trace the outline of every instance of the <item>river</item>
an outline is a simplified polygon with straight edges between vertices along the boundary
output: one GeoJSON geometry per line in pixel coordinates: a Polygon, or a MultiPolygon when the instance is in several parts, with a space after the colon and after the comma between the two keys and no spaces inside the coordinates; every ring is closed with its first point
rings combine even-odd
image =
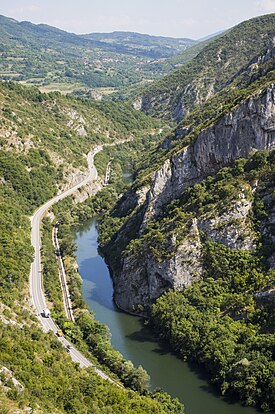
{"type": "Polygon", "coordinates": [[[142,365],[150,375],[152,388],[160,387],[174,397],[178,397],[185,405],[185,413],[190,414],[257,414],[255,409],[242,406],[238,403],[229,403],[220,398],[215,391],[208,383],[202,372],[179,359],[162,346],[148,329],[144,327],[141,320],[137,317],[129,315],[118,310],[112,300],[113,290],[112,283],[108,269],[104,261],[97,251],[98,246],[97,239],[98,235],[96,227],[96,220],[92,219],[80,228],[76,236],[77,251],[76,256],[80,274],[83,280],[83,296],[90,309],[95,313],[95,318],[109,327],[112,337],[112,345],[122,353],[125,358],[131,360],[135,366],[142,365]]]}

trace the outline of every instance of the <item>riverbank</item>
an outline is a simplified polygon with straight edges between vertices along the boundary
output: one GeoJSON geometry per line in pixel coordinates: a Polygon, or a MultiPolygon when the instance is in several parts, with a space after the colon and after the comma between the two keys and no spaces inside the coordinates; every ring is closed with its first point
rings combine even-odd
{"type": "Polygon", "coordinates": [[[107,325],[112,335],[111,340],[113,347],[120,351],[126,359],[130,359],[136,366],[140,364],[146,369],[151,378],[151,388],[160,387],[174,397],[178,397],[185,405],[187,414],[201,414],[202,410],[207,414],[219,413],[228,414],[250,414],[257,414],[255,409],[242,406],[238,403],[229,403],[223,400],[209,383],[203,373],[179,359],[158,342],[155,336],[141,321],[138,317],[132,316],[118,310],[112,300],[113,288],[108,269],[103,259],[98,253],[96,219],[91,219],[78,229],[76,236],[77,251],[76,255],[79,271],[83,281],[83,298],[95,315],[96,320],[107,325]]]}

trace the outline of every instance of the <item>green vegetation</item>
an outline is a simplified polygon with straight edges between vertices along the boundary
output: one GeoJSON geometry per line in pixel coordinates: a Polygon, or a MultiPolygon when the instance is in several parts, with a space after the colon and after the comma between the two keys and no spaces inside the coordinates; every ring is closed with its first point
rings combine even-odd
{"type": "MultiPolygon", "coordinates": [[[[83,413],[119,413],[123,412],[130,413],[134,410],[138,413],[155,413],[159,414],[172,413],[183,413],[182,406],[172,401],[167,394],[156,394],[148,396],[141,396],[131,390],[125,390],[101,379],[92,369],[84,370],[80,369],[78,365],[74,363],[52,333],[45,334],[32,322],[22,326],[4,325],[1,321],[1,339],[0,356],[1,364],[12,369],[13,376],[25,387],[22,391],[15,387],[5,374],[1,374],[1,379],[8,388],[8,397],[10,401],[16,402],[21,409],[27,406],[36,409],[39,404],[41,412],[49,412],[77,414],[83,413]]],[[[0,409],[6,408],[9,413],[7,401],[0,409]]]]}
{"type": "Polygon", "coordinates": [[[66,318],[64,308],[57,266],[57,260],[52,243],[52,224],[48,219],[44,219],[43,234],[43,275],[45,290],[51,309],[51,314],[56,320],[68,339],[91,360],[98,366],[102,364],[103,370],[113,376],[116,382],[121,381],[126,386],[139,392],[147,392],[149,385],[149,376],[140,365],[136,370],[130,361],[126,361],[121,354],[112,348],[110,340],[110,334],[108,328],[104,325],[96,321],[93,314],[87,310],[87,306],[82,298],[82,281],[74,265],[76,260],[73,256],[75,249],[74,236],[72,232],[72,216],[76,222],[77,216],[77,211],[68,200],[67,202],[60,206],[56,206],[56,210],[60,210],[58,216],[62,219],[59,229],[59,234],[60,246],[68,279],[76,322],[74,323],[66,318]],[[66,205],[66,211],[62,211],[66,205]],[[66,222],[66,218],[70,221],[66,222]]]}
{"type": "Polygon", "coordinates": [[[44,219],[43,255],[47,267],[43,271],[45,288],[52,311],[52,316],[56,318],[68,338],[87,354],[91,352],[93,357],[96,356],[98,363],[105,365],[105,370],[115,373],[124,384],[140,392],[148,390],[148,375],[142,367],[134,368],[131,362],[124,359],[121,354],[113,349],[110,342],[110,335],[108,329],[102,324],[94,320],[93,314],[87,311],[87,307],[82,297],[82,281],[76,269],[74,254],[75,250],[74,229],[89,218],[110,210],[119,198],[121,193],[125,192],[127,185],[122,176],[123,169],[134,171],[134,163],[155,144],[157,137],[152,135],[151,140],[142,138],[114,147],[108,147],[97,156],[102,155],[96,163],[102,170],[103,178],[105,174],[107,160],[111,157],[112,161],[112,168],[116,171],[111,177],[111,184],[103,189],[93,197],[80,204],[73,204],[72,197],[66,198],[53,207],[55,222],[59,223],[59,230],[58,234],[61,251],[69,283],[69,287],[76,319],[76,325],[65,319],[62,307],[62,298],[56,266],[54,262],[54,252],[51,243],[52,226],[49,219],[44,219]],[[47,270],[51,269],[51,276],[47,270]]]}
{"type": "MultiPolygon", "coordinates": [[[[165,206],[158,218],[150,219],[143,233],[139,232],[145,205],[137,202],[139,189],[145,190],[157,168],[168,158],[180,152],[195,141],[200,133],[210,128],[252,96],[261,97],[274,79],[275,58],[266,49],[273,47],[275,15],[268,15],[245,22],[210,43],[195,57],[197,51],[192,50],[189,64],[149,88],[145,94],[146,111],[170,120],[183,120],[172,134],[155,150],[160,124],[126,104],[89,101],[89,91],[80,94],[82,98],[65,97],[58,93],[43,94],[36,88],[26,88],[12,82],[5,82],[0,85],[0,208],[0,366],[6,366],[25,388],[17,388],[2,371],[0,380],[7,388],[1,387],[0,398],[4,412],[19,407],[41,407],[42,412],[94,413],[99,412],[182,413],[183,407],[164,393],[148,393],[148,377],[142,367],[135,368],[111,347],[108,329],[94,320],[82,299],[80,278],[74,267],[74,244],[72,228],[85,219],[99,213],[107,212],[100,225],[100,241],[103,251],[115,258],[112,266],[119,268],[126,254],[142,259],[146,255],[159,265],[174,257],[184,242],[195,236],[192,232],[196,222],[200,253],[199,259],[200,273],[193,285],[177,292],[168,291],[153,304],[150,311],[150,323],[181,357],[203,364],[223,395],[237,395],[246,405],[256,405],[265,411],[275,410],[274,359],[274,295],[275,275],[271,267],[274,251],[274,225],[271,219],[274,206],[274,153],[257,152],[247,160],[241,159],[198,184],[184,190],[180,196],[165,206]],[[42,250],[45,288],[53,315],[73,343],[97,364],[108,367],[110,375],[133,389],[124,389],[103,381],[91,370],[84,371],[71,361],[54,336],[42,333],[29,305],[28,282],[30,265],[33,253],[30,242],[30,226],[28,218],[36,207],[55,195],[61,187],[86,170],[86,155],[95,145],[130,139],[119,148],[109,147],[95,157],[100,176],[104,177],[107,165],[111,168],[110,186],[81,205],[74,205],[71,197],[61,202],[54,210],[59,226],[60,245],[70,283],[70,287],[76,318],[75,325],[64,317],[54,252],[51,245],[51,224],[48,218],[44,220],[44,242],[42,250]],[[243,199],[252,206],[244,219],[229,216],[243,199]],[[223,233],[232,229],[239,232],[233,247],[222,239],[223,233]],[[130,191],[121,172],[134,173],[136,179],[130,191]],[[215,223],[215,238],[204,224],[215,223]]],[[[139,36],[124,38],[117,47],[113,43],[117,35],[102,39],[87,39],[46,26],[21,23],[2,17],[0,51],[2,58],[0,70],[5,78],[33,82],[45,86],[59,82],[69,88],[76,82],[86,88],[97,86],[119,87],[160,77],[171,63],[154,58],[148,58],[148,54],[165,53],[167,44],[148,45],[145,55],[135,56],[145,44],[133,47],[139,36]],[[125,58],[115,61],[122,51],[125,58]]]]}
{"type": "MultiPolygon", "coordinates": [[[[111,103],[103,110],[101,105],[63,97],[57,93],[46,95],[33,88],[28,89],[13,83],[2,83],[0,87],[0,105],[1,109],[0,130],[1,137],[0,168],[0,311],[0,370],[4,367],[10,370],[8,375],[5,371],[0,374],[1,386],[0,394],[1,412],[5,413],[28,407],[40,412],[75,413],[139,412],[144,413],[183,413],[182,405],[161,393],[150,394],[145,390],[147,375],[141,368],[135,369],[120,356],[115,355],[107,340],[108,333],[105,327],[98,325],[85,309],[78,314],[84,334],[77,325],[73,326],[64,318],[58,280],[56,261],[51,242],[51,225],[48,218],[44,219],[44,241],[42,252],[45,287],[53,312],[69,338],[88,356],[97,363],[95,353],[106,364],[112,361],[125,383],[133,389],[124,389],[101,379],[93,370],[82,370],[70,358],[52,333],[44,334],[39,326],[30,304],[28,281],[33,252],[30,239],[30,224],[29,217],[38,206],[56,194],[60,184],[64,184],[69,174],[80,170],[85,171],[85,154],[96,144],[114,140],[139,137],[142,142],[142,131],[144,125],[144,136],[155,128],[155,123],[145,116],[134,115],[134,111],[123,106],[129,118],[126,126],[120,124],[124,116],[123,111],[119,112],[117,104],[112,115],[111,103]],[[10,375],[17,379],[23,386],[16,386],[11,380],[10,375]],[[94,345],[95,336],[98,342],[98,348],[94,345]],[[87,345],[82,339],[87,339],[87,345]],[[134,389],[144,394],[140,395],[134,389]]],[[[72,253],[74,245],[65,239],[61,245],[63,253],[72,253]]]]}
{"type": "Polygon", "coordinates": [[[121,50],[122,54],[124,50],[128,49],[128,52],[137,56],[140,55],[145,55],[149,57],[162,58],[171,56],[188,48],[197,42],[193,40],[184,38],[175,38],[160,36],[155,36],[131,32],[124,32],[117,31],[110,33],[94,33],[82,35],[81,37],[90,40],[102,42],[121,50]]]}
{"type": "MultiPolygon", "coordinates": [[[[274,233],[272,221],[268,220],[274,208],[274,152],[258,151],[248,159],[238,159],[233,166],[220,170],[216,178],[210,177],[200,183],[186,189],[179,198],[166,205],[158,218],[150,220],[142,235],[134,231],[131,223],[139,221],[139,211],[129,209],[123,216],[117,205],[109,216],[105,217],[99,228],[102,246],[108,257],[114,253],[114,249],[122,249],[126,255],[133,254],[140,261],[149,256],[159,263],[172,259],[186,240],[191,241],[194,236],[191,230],[194,219],[198,224],[202,255],[202,269],[200,279],[181,291],[167,291],[151,306],[149,322],[161,338],[167,340],[173,349],[183,358],[203,365],[222,394],[229,397],[236,395],[246,404],[260,406],[263,411],[271,411],[275,409],[274,358],[274,298],[264,299],[256,293],[275,289],[275,273],[270,267],[270,261],[275,247],[271,237],[274,233]],[[230,248],[223,244],[212,240],[211,232],[203,232],[200,226],[206,219],[209,224],[213,220],[217,220],[215,232],[230,232],[230,227],[235,226],[239,233],[239,242],[248,238],[254,239],[255,247],[252,251],[241,248],[230,248]],[[241,220],[225,218],[243,198],[253,204],[248,217],[241,220]],[[118,237],[121,228],[127,222],[131,239],[127,238],[127,234],[118,237]],[[124,245],[116,246],[124,239],[124,245]]],[[[112,261],[113,268],[122,266],[112,261]]]]}
{"type": "MultiPolygon", "coordinates": [[[[139,136],[143,132],[153,130],[159,124],[143,114],[139,114],[127,104],[107,104],[63,97],[58,93],[42,94],[37,88],[26,88],[12,82],[5,82],[0,84],[0,100],[2,111],[0,127],[1,135],[1,145],[3,149],[12,149],[16,152],[25,154],[30,164],[28,153],[33,147],[48,152],[48,157],[61,171],[65,161],[74,167],[85,166],[85,156],[93,146],[99,143],[110,142],[120,139],[128,139],[135,136],[139,136]],[[127,116],[127,122],[124,121],[127,116]]],[[[27,167],[32,168],[32,164],[27,167]]]]}
{"type": "Polygon", "coordinates": [[[104,150],[99,153],[95,156],[95,164],[99,174],[103,178],[105,177],[107,165],[110,163],[110,174],[111,172],[109,183],[113,183],[122,178],[122,173],[134,174],[141,166],[144,162],[144,158],[148,156],[157,145],[163,138],[164,134],[149,134],[151,135],[141,137],[134,140],[115,147],[105,147],[104,150]]]}
{"type": "MultiPolygon", "coordinates": [[[[43,271],[46,290],[48,299],[53,307],[51,314],[56,318],[66,335],[86,356],[91,358],[97,365],[102,364],[105,371],[115,375],[114,379],[122,381],[126,386],[143,393],[148,393],[149,379],[148,375],[142,367],[135,368],[131,362],[125,360],[121,354],[113,349],[110,342],[110,334],[108,328],[95,320],[93,314],[87,311],[87,307],[82,297],[82,281],[74,265],[75,261],[73,255],[75,250],[74,235],[73,229],[77,227],[83,220],[110,209],[115,203],[121,192],[125,191],[125,184],[122,179],[115,178],[112,184],[102,190],[94,197],[87,199],[84,203],[76,205],[72,203],[72,197],[65,199],[53,207],[59,226],[59,241],[67,276],[69,280],[69,288],[73,302],[74,314],[76,318],[76,323],[67,320],[60,306],[61,295],[57,273],[51,265],[54,254],[53,249],[50,243],[52,227],[48,219],[44,220],[43,256],[48,260],[46,271],[50,266],[55,277],[47,278],[48,272],[43,271]]],[[[106,148],[112,152],[113,157],[120,166],[120,175],[128,155],[129,161],[135,152],[128,151],[134,148],[139,149],[139,155],[146,150],[146,145],[137,145],[137,141],[121,145],[122,148],[106,148]]],[[[183,409],[177,401],[171,401],[165,393],[163,397],[176,412],[183,409]]],[[[159,398],[163,394],[158,392],[159,398]]]]}
{"type": "MultiPolygon", "coordinates": [[[[268,152],[262,151],[257,152],[247,160],[239,159],[232,168],[226,167],[218,172],[216,179],[209,177],[200,184],[197,184],[184,190],[180,197],[174,200],[164,207],[162,214],[156,219],[151,220],[142,236],[136,239],[134,237],[128,249],[129,250],[140,248],[143,252],[148,250],[157,255],[158,259],[162,260],[168,256],[172,256],[182,241],[188,235],[193,219],[200,219],[221,216],[228,212],[229,208],[239,201],[242,195],[246,200],[253,201],[255,209],[253,220],[253,226],[257,224],[255,231],[260,234],[260,226],[268,215],[267,209],[272,210],[272,203],[268,208],[264,203],[260,196],[271,191],[273,187],[274,161],[274,151],[269,156],[268,152]],[[252,189],[254,181],[263,179],[263,181],[255,193],[252,189]],[[176,234],[176,241],[171,245],[169,238],[176,234]]],[[[102,233],[101,238],[103,245],[111,239],[113,232],[107,236],[102,233]]],[[[265,246],[271,243],[266,239],[261,241],[265,246]]],[[[270,253],[275,246],[270,246],[268,252],[270,253]]],[[[245,236],[245,229],[242,229],[242,236],[245,236]]],[[[240,224],[236,223],[234,224],[244,226],[243,220],[240,224]]]]}
{"type": "Polygon", "coordinates": [[[274,286],[275,276],[271,271],[264,276],[263,269],[259,264],[259,260],[248,251],[232,250],[213,242],[207,242],[205,250],[206,272],[203,279],[180,292],[167,292],[153,305],[150,320],[159,333],[160,337],[168,340],[172,348],[178,352],[181,357],[203,364],[211,376],[212,380],[219,388],[222,394],[227,396],[236,394],[248,405],[258,405],[265,411],[273,411],[275,406],[274,394],[275,390],[274,377],[275,372],[274,351],[274,304],[257,303],[253,295],[255,290],[274,286]]]}
{"type": "Polygon", "coordinates": [[[179,123],[172,133],[169,133],[164,143],[151,152],[145,160],[137,173],[137,178],[135,184],[137,188],[152,182],[152,174],[170,157],[181,152],[190,145],[194,144],[199,135],[214,126],[226,116],[238,109],[242,103],[247,103],[250,98],[257,99],[264,95],[268,87],[273,84],[275,73],[275,59],[272,58],[258,67],[258,72],[254,72],[253,77],[248,76],[246,71],[240,75],[228,86],[200,105],[196,105],[192,111],[179,123]]]}
{"type": "Polygon", "coordinates": [[[142,35],[133,33],[120,33],[119,39],[116,33],[104,36],[96,34],[79,36],[43,24],[37,25],[27,22],[19,22],[0,15],[0,52],[1,56],[0,71],[0,77],[4,80],[10,80],[19,81],[44,88],[64,91],[72,89],[90,93],[92,88],[117,88],[137,83],[143,80],[153,80],[162,76],[175,68],[175,65],[165,62],[169,57],[185,49],[196,42],[188,39],[175,39],[142,35]]]}
{"type": "Polygon", "coordinates": [[[42,241],[41,258],[43,273],[43,285],[45,294],[47,298],[51,305],[51,315],[56,319],[64,317],[64,307],[61,287],[58,270],[58,264],[55,252],[53,248],[52,235],[52,225],[50,220],[47,216],[43,219],[42,234],[42,241]]]}
{"type": "Polygon", "coordinates": [[[198,43],[186,49],[185,51],[181,52],[174,56],[169,59],[170,62],[178,67],[182,66],[187,64],[197,56],[206,47],[211,43],[223,35],[225,33],[221,33],[223,34],[216,35],[206,40],[201,41],[198,43]]]}
{"type": "MultiPolygon", "coordinates": [[[[163,76],[167,73],[171,73],[178,68],[189,63],[191,61],[207,46],[221,35],[210,38],[210,39],[201,42],[187,48],[182,52],[176,54],[176,55],[161,61],[157,64],[158,63],[151,63],[149,67],[157,69],[154,75],[154,81],[158,80],[160,75],[163,76]]],[[[133,84],[122,87],[110,94],[110,98],[115,101],[131,101],[135,99],[135,97],[140,96],[146,91],[148,85],[152,83],[152,79],[148,78],[142,80],[133,84]]]]}
{"type": "MultiPolygon", "coordinates": [[[[29,200],[27,200],[14,188],[10,185],[5,185],[5,170],[10,177],[12,173],[16,178],[18,186],[22,169],[16,165],[16,157],[9,154],[4,158],[4,154],[1,154],[1,164],[0,205],[0,224],[1,228],[0,235],[0,243],[1,247],[0,252],[0,300],[9,306],[13,306],[15,300],[23,300],[24,296],[23,289],[28,280],[33,251],[30,245],[29,234],[30,225],[29,221],[26,217],[26,213],[30,211],[29,204],[29,200]],[[8,159],[11,164],[4,164],[8,159]],[[12,164],[14,171],[9,171],[12,164]]],[[[23,180],[22,185],[26,185],[23,180]]]]}
{"type": "MultiPolygon", "coordinates": [[[[265,15],[242,23],[227,32],[213,41],[207,46],[194,58],[189,63],[158,81],[149,86],[141,95],[143,99],[143,110],[147,113],[170,121],[173,120],[178,122],[184,118],[194,107],[198,102],[202,103],[231,83],[241,72],[247,72],[247,69],[250,65],[259,61],[258,57],[266,54],[268,49],[272,48],[272,42],[275,32],[275,14],[265,15]]],[[[253,80],[253,68],[251,71],[251,77],[253,80]]]]}

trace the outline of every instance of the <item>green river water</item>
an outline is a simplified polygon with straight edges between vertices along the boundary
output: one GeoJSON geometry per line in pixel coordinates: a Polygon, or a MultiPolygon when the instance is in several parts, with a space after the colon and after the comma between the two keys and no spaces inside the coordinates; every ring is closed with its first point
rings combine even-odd
{"type": "Polygon", "coordinates": [[[152,389],[159,387],[184,403],[186,414],[257,414],[255,409],[242,406],[238,403],[230,403],[223,400],[208,383],[204,374],[199,370],[180,360],[159,343],[149,329],[144,327],[141,320],[137,317],[129,315],[118,310],[112,300],[113,288],[108,268],[97,250],[98,246],[97,239],[98,235],[96,227],[96,220],[92,219],[80,228],[76,236],[77,250],[76,255],[80,273],[83,280],[83,296],[90,309],[94,312],[97,320],[107,325],[112,335],[112,345],[122,353],[125,358],[131,360],[136,366],[141,365],[146,369],[150,376],[152,389]]]}

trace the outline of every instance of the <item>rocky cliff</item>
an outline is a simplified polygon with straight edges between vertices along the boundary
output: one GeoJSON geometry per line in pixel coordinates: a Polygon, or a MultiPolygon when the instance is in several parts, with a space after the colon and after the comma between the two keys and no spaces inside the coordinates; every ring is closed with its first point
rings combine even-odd
{"type": "Polygon", "coordinates": [[[248,157],[251,152],[264,149],[269,150],[274,149],[275,135],[275,84],[271,84],[259,97],[251,97],[235,111],[230,113],[217,124],[205,130],[199,135],[194,144],[188,147],[182,152],[167,160],[163,166],[156,172],[153,185],[148,194],[147,207],[147,211],[145,217],[145,221],[152,215],[157,215],[163,205],[172,199],[177,197],[185,188],[198,182],[210,175],[214,174],[223,167],[232,163],[235,159],[248,157]]]}
{"type": "MultiPolygon", "coordinates": [[[[190,284],[204,273],[203,248],[207,240],[221,243],[230,248],[252,250],[256,248],[259,238],[252,219],[253,213],[253,204],[258,188],[257,180],[248,179],[240,184],[232,183],[230,189],[223,194],[220,188],[212,195],[216,202],[210,212],[206,207],[195,214],[190,212],[184,203],[179,205],[180,213],[175,212],[173,204],[176,200],[180,200],[185,191],[205,181],[208,176],[215,176],[223,167],[232,166],[235,160],[246,158],[260,150],[270,151],[275,148],[275,85],[271,84],[268,88],[249,99],[214,125],[202,131],[192,144],[167,159],[154,175],[153,183],[148,191],[141,212],[140,205],[138,212],[140,225],[134,233],[132,224],[137,216],[132,212],[124,225],[111,244],[118,247],[119,255],[124,251],[120,265],[114,266],[112,256],[107,248],[107,257],[113,271],[116,304],[125,311],[141,314],[146,313],[148,306],[168,288],[178,289],[190,284]],[[224,201],[225,205],[219,207],[224,201]],[[133,241],[129,244],[132,237],[133,241]]],[[[272,226],[272,213],[263,225],[262,232],[268,235],[272,226]]],[[[129,204],[129,199],[135,200],[132,193],[124,203],[129,204]]],[[[270,194],[265,197],[270,202],[270,194]]],[[[208,205],[213,202],[208,200],[208,205]]],[[[212,191],[210,186],[208,192],[212,191]]]]}

